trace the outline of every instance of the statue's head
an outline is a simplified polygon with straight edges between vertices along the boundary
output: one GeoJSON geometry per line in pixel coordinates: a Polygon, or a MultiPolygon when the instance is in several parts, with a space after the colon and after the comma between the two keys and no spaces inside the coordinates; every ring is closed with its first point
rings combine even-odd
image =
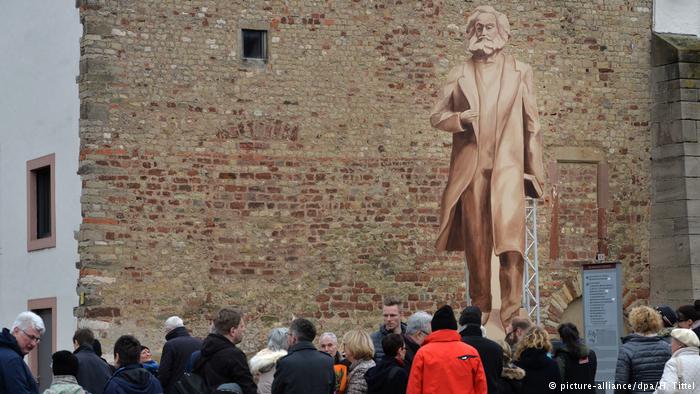
{"type": "Polygon", "coordinates": [[[467,25],[466,34],[468,50],[475,56],[480,57],[487,57],[501,50],[510,37],[510,26],[507,17],[490,6],[478,6],[469,17],[467,21],[467,25]]]}

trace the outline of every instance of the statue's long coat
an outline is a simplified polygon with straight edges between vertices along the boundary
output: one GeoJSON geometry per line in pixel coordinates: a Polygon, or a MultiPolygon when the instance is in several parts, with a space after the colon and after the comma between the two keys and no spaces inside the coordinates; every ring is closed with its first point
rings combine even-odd
{"type": "MultiPolygon", "coordinates": [[[[491,181],[491,192],[490,196],[495,255],[507,251],[518,251],[524,255],[526,176],[531,180],[527,186],[527,194],[532,197],[541,197],[544,180],[544,170],[542,162],[542,142],[531,67],[506,54],[504,60],[497,106],[496,146],[491,181]]],[[[460,113],[470,108],[479,111],[479,95],[475,79],[474,62],[470,59],[452,70],[431,115],[431,124],[438,129],[453,133],[453,141],[448,182],[443,194],[441,203],[439,235],[436,244],[437,250],[464,251],[460,208],[456,209],[461,195],[468,187],[474,175],[478,160],[479,127],[478,120],[463,128],[459,118],[460,113]]],[[[478,114],[482,116],[493,116],[493,114],[478,114]]]]}

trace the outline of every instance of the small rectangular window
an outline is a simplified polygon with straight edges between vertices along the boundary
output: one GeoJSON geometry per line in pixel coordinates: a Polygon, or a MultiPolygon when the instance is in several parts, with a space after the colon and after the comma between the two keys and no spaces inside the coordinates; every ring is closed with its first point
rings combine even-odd
{"type": "Polygon", "coordinates": [[[243,59],[257,59],[265,61],[267,60],[267,31],[265,30],[242,29],[243,59]]]}
{"type": "Polygon", "coordinates": [[[31,160],[27,162],[27,219],[28,251],[43,249],[56,246],[55,225],[55,155],[51,154],[37,159],[31,160]]]}

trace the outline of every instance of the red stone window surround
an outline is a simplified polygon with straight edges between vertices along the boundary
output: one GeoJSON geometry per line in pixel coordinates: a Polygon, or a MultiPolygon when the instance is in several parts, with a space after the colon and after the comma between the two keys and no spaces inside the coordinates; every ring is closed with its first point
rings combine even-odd
{"type": "Polygon", "coordinates": [[[549,165],[549,179],[552,185],[552,210],[550,236],[550,258],[556,260],[560,258],[560,251],[560,194],[557,190],[559,179],[559,166],[564,163],[596,164],[596,205],[597,217],[596,230],[597,242],[596,253],[608,255],[607,214],[609,206],[609,187],[608,164],[603,153],[597,149],[585,147],[558,147],[553,149],[554,162],[549,165]]]}
{"type": "MultiPolygon", "coordinates": [[[[46,309],[51,309],[51,321],[44,321],[44,325],[48,328],[50,324],[50,332],[51,338],[50,343],[46,338],[42,338],[40,345],[49,343],[51,344],[50,355],[57,351],[57,297],[48,297],[46,298],[32,299],[28,300],[28,306],[27,310],[39,313],[39,310],[46,309]]],[[[39,362],[38,347],[28,354],[28,363],[34,377],[39,376],[39,362]]]]}
{"type": "Polygon", "coordinates": [[[27,248],[28,252],[49,248],[56,247],[55,180],[55,154],[50,154],[39,158],[27,161],[27,248]]]}

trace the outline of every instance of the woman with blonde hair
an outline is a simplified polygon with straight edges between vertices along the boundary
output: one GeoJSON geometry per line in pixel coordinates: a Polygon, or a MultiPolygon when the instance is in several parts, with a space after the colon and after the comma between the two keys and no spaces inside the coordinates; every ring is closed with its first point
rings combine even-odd
{"type": "Polygon", "coordinates": [[[558,364],[547,355],[553,349],[549,338],[549,334],[542,328],[538,326],[533,326],[527,332],[523,338],[518,344],[514,356],[515,364],[525,371],[525,376],[522,381],[522,393],[531,393],[558,392],[561,381],[558,364]],[[554,382],[554,386],[550,385],[554,382]]]}
{"type": "Polygon", "coordinates": [[[371,337],[366,332],[359,330],[353,330],[346,333],[343,338],[343,345],[346,357],[351,363],[349,368],[348,379],[347,394],[367,394],[367,383],[364,376],[368,369],[376,366],[373,358],[375,351],[371,337]]]}
{"type": "Polygon", "coordinates": [[[632,309],[628,319],[633,333],[623,338],[618,355],[615,377],[615,384],[627,384],[638,389],[629,392],[634,393],[652,392],[662,376],[665,364],[671,356],[671,347],[658,333],[663,327],[663,322],[659,313],[647,306],[639,306],[632,309]]]}

